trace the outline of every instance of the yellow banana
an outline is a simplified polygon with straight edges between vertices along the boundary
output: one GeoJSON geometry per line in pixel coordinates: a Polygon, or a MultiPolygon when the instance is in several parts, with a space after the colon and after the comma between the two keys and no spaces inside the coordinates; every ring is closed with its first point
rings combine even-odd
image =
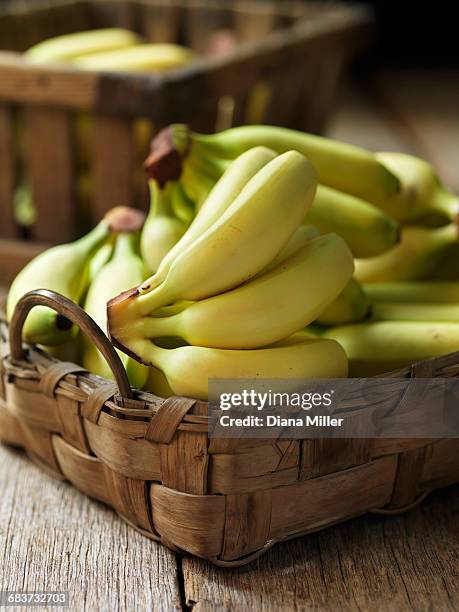
{"type": "MultiPolygon", "coordinates": [[[[136,233],[118,235],[112,259],[101,268],[90,286],[85,302],[85,310],[93,318],[103,331],[107,332],[107,301],[129,287],[140,284],[144,279],[145,275],[144,264],[137,253],[138,243],[138,237],[136,233]]],[[[83,336],[83,366],[91,372],[103,377],[111,379],[112,374],[105,359],[92,342],[87,338],[83,336]]],[[[124,354],[119,353],[132,387],[142,388],[146,381],[149,373],[148,369],[124,354]]]]}
{"type": "Polygon", "coordinates": [[[435,322],[391,321],[369,322],[331,328],[326,331],[325,336],[335,340],[344,348],[349,360],[349,374],[353,377],[364,377],[379,374],[400,368],[421,360],[442,355],[459,350],[459,325],[455,323],[435,322]]]}
{"type": "Polygon", "coordinates": [[[197,55],[189,49],[174,44],[164,43],[140,44],[120,49],[85,55],[74,60],[74,64],[80,69],[98,71],[98,70],[131,72],[160,72],[180,68],[190,63],[196,59],[197,55]]]}
{"type": "Polygon", "coordinates": [[[436,266],[450,246],[458,242],[458,228],[454,223],[443,227],[432,229],[417,227],[407,227],[403,229],[401,242],[389,251],[376,257],[363,259],[357,259],[355,263],[356,267],[355,276],[361,283],[373,283],[393,281],[420,280],[429,278],[436,266]]]}
{"type": "Polygon", "coordinates": [[[171,209],[170,198],[170,193],[173,186],[169,182],[162,190],[154,180],[149,180],[150,198],[150,210],[142,232],[141,241],[141,251],[142,257],[150,273],[157,272],[161,262],[167,254],[181,238],[187,229],[185,224],[174,216],[171,209]]]}
{"type": "Polygon", "coordinates": [[[212,296],[232,288],[250,279],[268,264],[286,244],[303,219],[313,199],[316,185],[316,176],[313,167],[301,154],[292,151],[279,156],[267,164],[248,182],[239,195],[216,222],[192,244],[177,255],[171,265],[164,281],[152,290],[148,280],[139,288],[110,302],[108,306],[111,338],[121,347],[127,347],[132,351],[134,342],[129,331],[133,320],[150,314],[160,307],[178,300],[196,300],[212,296]]]}
{"type": "MultiPolygon", "coordinates": [[[[9,291],[7,305],[7,315],[10,320],[16,304],[25,293],[37,289],[47,289],[55,291],[79,303],[86,292],[89,281],[89,263],[92,256],[103,243],[107,241],[111,233],[115,233],[138,223],[140,211],[119,207],[109,212],[96,228],[82,238],[74,242],[54,247],[40,254],[34,259],[17,275],[9,291]]],[[[23,335],[26,342],[48,345],[63,344],[76,331],[69,321],[49,308],[38,306],[31,311],[24,326],[23,335]]]]}
{"type": "Polygon", "coordinates": [[[164,279],[175,258],[186,249],[220,219],[223,214],[240,193],[247,183],[258,171],[275,158],[275,154],[268,149],[260,147],[256,147],[242,155],[231,165],[214,187],[185,234],[167,254],[162,261],[154,277],[149,280],[152,288],[160,284],[164,279]]]}
{"type": "Polygon", "coordinates": [[[268,378],[299,379],[326,378],[339,378],[347,376],[347,360],[344,352],[338,343],[323,338],[308,338],[300,343],[288,343],[284,346],[279,344],[275,347],[252,350],[232,350],[191,346],[186,346],[170,350],[161,348],[146,340],[142,352],[142,358],[162,370],[174,394],[189,397],[206,400],[208,396],[208,379],[241,378],[247,379],[268,378]]]}
{"type": "Polygon", "coordinates": [[[124,29],[116,28],[107,28],[73,33],[51,38],[39,43],[28,50],[25,55],[28,60],[35,63],[66,62],[72,61],[87,54],[109,51],[128,47],[139,44],[143,39],[133,32],[124,29]]]}
{"type": "Polygon", "coordinates": [[[344,237],[355,257],[371,257],[383,253],[394,246],[399,240],[399,230],[398,223],[374,206],[360,199],[350,195],[322,185],[318,185],[316,196],[305,221],[317,227],[321,233],[333,232],[344,237]]]}
{"type": "Polygon", "coordinates": [[[459,283],[451,282],[427,281],[413,281],[411,282],[395,282],[368,284],[364,286],[364,290],[372,302],[380,303],[379,302],[423,304],[438,303],[452,304],[459,303],[459,283]]]}
{"type": "Polygon", "coordinates": [[[286,337],[310,324],[340,292],[351,277],[353,270],[353,258],[344,240],[335,234],[329,234],[314,239],[272,270],[232,290],[204,300],[194,302],[172,316],[144,317],[132,323],[129,332],[132,336],[153,339],[166,336],[181,337],[190,344],[200,346],[233,349],[251,349],[269,345],[286,337]]]}
{"type": "Polygon", "coordinates": [[[380,204],[397,193],[399,188],[399,181],[372,153],[345,143],[280,127],[257,125],[237,127],[216,134],[206,135],[193,133],[183,124],[175,124],[168,127],[158,138],[157,144],[152,147],[161,150],[161,156],[169,158],[174,154],[179,160],[178,168],[187,158],[202,159],[233,159],[250,148],[260,145],[268,147],[281,154],[289,150],[295,150],[307,157],[317,170],[319,183],[353,195],[372,203],[380,204]],[[163,146],[168,141],[168,147],[163,146]]]}
{"type": "Polygon", "coordinates": [[[320,236],[318,229],[311,225],[303,224],[299,226],[283,249],[279,252],[265,268],[253,278],[256,278],[272,270],[289,258],[291,256],[299,251],[303,247],[314,239],[320,236]]]}
{"type": "Polygon", "coordinates": [[[412,223],[430,215],[444,216],[446,222],[454,220],[459,212],[459,198],[446,190],[440,181],[432,166],[425,161],[417,157],[402,153],[383,152],[376,154],[376,158],[391,172],[399,179],[401,186],[399,193],[394,195],[381,203],[383,209],[394,218],[404,222],[412,223]]]}
{"type": "Polygon", "coordinates": [[[369,315],[371,307],[368,297],[359,282],[353,277],[334,301],[321,312],[319,317],[316,319],[316,323],[323,325],[340,325],[363,320],[369,315]]]}

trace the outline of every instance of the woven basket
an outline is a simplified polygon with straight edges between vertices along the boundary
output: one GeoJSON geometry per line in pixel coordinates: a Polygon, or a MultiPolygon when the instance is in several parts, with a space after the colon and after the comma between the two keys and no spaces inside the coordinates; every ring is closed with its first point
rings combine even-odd
{"type": "MultiPolygon", "coordinates": [[[[191,553],[223,566],[239,566],[256,558],[279,541],[311,532],[370,511],[390,514],[407,510],[424,498],[433,489],[459,481],[459,439],[322,439],[286,440],[208,439],[206,402],[176,397],[165,400],[148,393],[131,391],[120,360],[105,335],[81,308],[59,295],[41,289],[26,295],[17,307],[10,326],[1,320],[0,440],[24,448],[30,457],[52,475],[68,480],[81,491],[113,507],[134,528],[174,550],[191,553]],[[21,330],[29,310],[36,305],[47,305],[76,323],[103,353],[111,367],[116,384],[87,373],[75,364],[59,362],[37,349],[22,346],[21,330]]],[[[391,374],[392,378],[459,376],[459,352],[448,356],[423,362],[391,374]]]]}

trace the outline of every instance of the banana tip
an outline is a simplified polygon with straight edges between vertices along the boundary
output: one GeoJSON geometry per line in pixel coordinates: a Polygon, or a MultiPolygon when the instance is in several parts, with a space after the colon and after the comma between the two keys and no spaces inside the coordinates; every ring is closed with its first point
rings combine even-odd
{"type": "Polygon", "coordinates": [[[145,213],[137,209],[125,206],[117,206],[107,212],[104,218],[109,227],[110,231],[113,233],[133,233],[139,230],[143,226],[145,219],[145,213]]]}
{"type": "Polygon", "coordinates": [[[187,156],[190,145],[190,138],[188,133],[183,147],[178,147],[174,138],[173,126],[169,126],[159,132],[152,140],[150,146],[150,153],[143,165],[148,178],[156,180],[161,188],[169,181],[176,181],[181,177],[183,160],[187,156]]]}

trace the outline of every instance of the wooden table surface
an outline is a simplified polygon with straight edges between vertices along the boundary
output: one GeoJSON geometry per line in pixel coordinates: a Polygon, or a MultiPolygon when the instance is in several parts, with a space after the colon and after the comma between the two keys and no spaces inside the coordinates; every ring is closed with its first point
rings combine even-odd
{"type": "MultiPolygon", "coordinates": [[[[70,591],[71,610],[123,611],[146,610],[301,610],[394,612],[459,610],[459,485],[433,493],[420,507],[397,517],[369,515],[306,537],[280,544],[250,566],[233,570],[222,570],[196,558],[178,555],[144,538],[127,526],[110,510],[80,494],[66,483],[52,480],[31,463],[22,452],[0,445],[0,590],[41,590],[70,591]]],[[[333,136],[377,150],[401,150],[420,153],[435,163],[443,179],[459,192],[459,78],[450,72],[427,77],[421,73],[399,74],[382,74],[371,89],[352,88],[343,92],[329,132],[333,136]]]]}

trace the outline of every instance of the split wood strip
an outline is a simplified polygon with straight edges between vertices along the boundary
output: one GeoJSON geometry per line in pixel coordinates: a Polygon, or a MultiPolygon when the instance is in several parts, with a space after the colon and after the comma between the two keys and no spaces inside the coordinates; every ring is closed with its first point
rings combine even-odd
{"type": "Polygon", "coordinates": [[[93,223],[101,220],[107,211],[115,206],[135,206],[134,162],[135,158],[134,148],[135,146],[131,122],[126,119],[101,115],[95,117],[93,132],[92,155],[92,172],[94,188],[94,198],[93,223]]]}
{"type": "Polygon", "coordinates": [[[30,184],[34,206],[37,211],[37,217],[32,230],[35,239],[44,242],[67,242],[76,238],[77,212],[75,198],[73,146],[71,116],[68,112],[54,109],[27,107],[22,114],[21,118],[24,124],[24,155],[26,163],[26,178],[30,184]]]}
{"type": "Polygon", "coordinates": [[[14,119],[12,109],[4,104],[0,104],[0,208],[0,235],[9,238],[15,238],[18,234],[18,228],[14,216],[15,165],[15,159],[16,149],[14,139],[14,119]]]}

